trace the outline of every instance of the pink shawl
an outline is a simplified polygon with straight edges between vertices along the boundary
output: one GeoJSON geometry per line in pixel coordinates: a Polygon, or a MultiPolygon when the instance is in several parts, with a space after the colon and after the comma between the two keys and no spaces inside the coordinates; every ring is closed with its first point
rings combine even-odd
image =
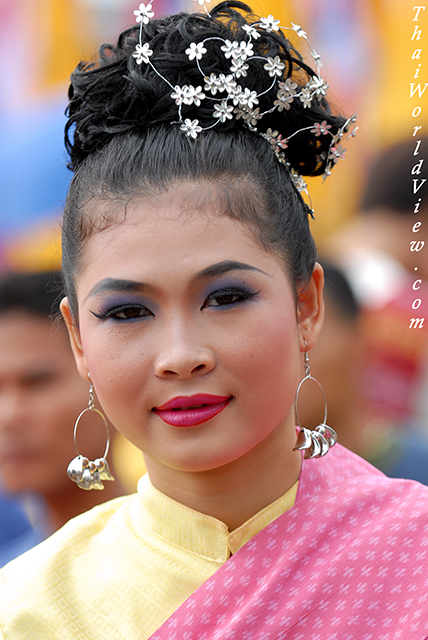
{"type": "Polygon", "coordinates": [[[152,635],[152,640],[428,640],[428,488],[412,481],[388,478],[356,455],[337,444],[324,458],[304,461],[295,506],[264,529],[231,558],[206,582],[152,635]]]}

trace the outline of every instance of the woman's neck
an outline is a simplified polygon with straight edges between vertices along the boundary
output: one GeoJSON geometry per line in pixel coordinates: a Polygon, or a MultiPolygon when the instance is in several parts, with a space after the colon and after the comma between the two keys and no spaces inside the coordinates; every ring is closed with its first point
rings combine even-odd
{"type": "Polygon", "coordinates": [[[158,490],[184,505],[222,521],[228,526],[229,531],[233,531],[257,513],[287,492],[298,481],[301,465],[301,453],[293,451],[296,438],[295,432],[277,430],[256,447],[234,462],[212,470],[199,472],[189,472],[165,467],[149,456],[145,455],[145,461],[151,482],[158,490]]]}

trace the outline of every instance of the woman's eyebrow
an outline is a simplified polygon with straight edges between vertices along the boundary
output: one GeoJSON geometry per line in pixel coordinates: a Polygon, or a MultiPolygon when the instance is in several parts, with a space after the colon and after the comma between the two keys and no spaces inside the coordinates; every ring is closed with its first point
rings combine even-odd
{"type": "Polygon", "coordinates": [[[215,264],[208,267],[197,273],[195,277],[197,279],[202,279],[214,277],[226,273],[230,271],[239,270],[246,270],[257,271],[266,275],[270,275],[260,269],[252,265],[236,261],[227,260],[215,264]]]}
{"type": "Polygon", "coordinates": [[[84,301],[85,302],[91,297],[105,291],[137,292],[141,292],[149,286],[144,283],[125,279],[105,278],[99,282],[94,286],[86,297],[84,301]]]}
{"type": "MultiPolygon", "coordinates": [[[[99,282],[94,286],[86,297],[84,303],[91,297],[100,293],[107,291],[134,292],[141,292],[147,289],[149,285],[145,283],[131,280],[111,278],[105,278],[99,282]]],[[[248,270],[257,271],[266,275],[270,275],[255,266],[236,261],[228,260],[211,265],[200,271],[195,275],[193,279],[206,279],[220,275],[235,270],[248,270]]]]}

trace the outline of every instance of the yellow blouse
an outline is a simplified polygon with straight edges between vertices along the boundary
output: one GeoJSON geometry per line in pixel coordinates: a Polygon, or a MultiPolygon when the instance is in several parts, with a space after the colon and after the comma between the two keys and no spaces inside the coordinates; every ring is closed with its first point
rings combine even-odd
{"type": "Polygon", "coordinates": [[[146,475],[139,481],[137,494],[122,497],[100,505],[72,520],[47,540],[10,563],[0,573],[0,637],[9,640],[145,640],[201,585],[234,553],[268,524],[292,506],[296,498],[297,482],[287,493],[230,533],[223,522],[193,510],[171,499],[154,488],[146,475]]]}

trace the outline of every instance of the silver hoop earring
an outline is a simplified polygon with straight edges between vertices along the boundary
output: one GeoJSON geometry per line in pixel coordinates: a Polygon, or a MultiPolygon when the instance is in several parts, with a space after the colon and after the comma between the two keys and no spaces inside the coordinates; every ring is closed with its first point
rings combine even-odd
{"type": "Polygon", "coordinates": [[[337,442],[337,435],[334,429],[326,424],[327,418],[327,403],[325,394],[321,384],[311,375],[306,340],[304,340],[305,344],[304,364],[305,368],[305,374],[297,389],[295,399],[295,410],[297,422],[300,429],[298,434],[294,451],[298,450],[305,451],[304,456],[305,459],[320,457],[326,455],[331,447],[337,442]],[[307,429],[300,424],[297,407],[298,396],[303,383],[308,380],[312,380],[320,387],[324,400],[324,420],[313,430],[307,429]]]}
{"type": "Polygon", "coordinates": [[[111,473],[106,458],[108,453],[110,440],[108,425],[105,416],[94,405],[94,388],[91,380],[90,386],[88,407],[83,410],[79,415],[74,426],[74,444],[77,455],[69,464],[67,470],[67,476],[82,489],[87,490],[95,489],[100,490],[104,489],[103,481],[115,481],[111,473]],[[82,416],[89,411],[97,413],[102,419],[106,428],[107,439],[105,451],[102,457],[92,461],[85,457],[79,454],[77,446],[77,429],[82,416]]]}

